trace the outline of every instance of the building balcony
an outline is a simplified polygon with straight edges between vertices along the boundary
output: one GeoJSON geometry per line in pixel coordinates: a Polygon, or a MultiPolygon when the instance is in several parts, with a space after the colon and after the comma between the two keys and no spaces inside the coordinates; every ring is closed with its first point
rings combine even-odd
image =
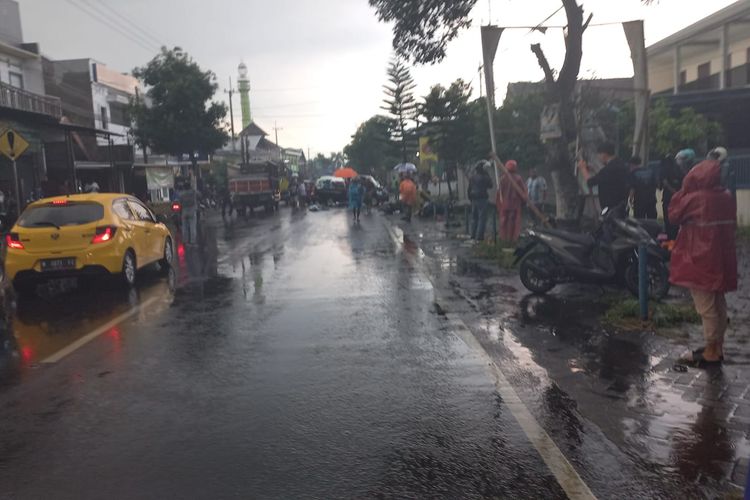
{"type": "Polygon", "coordinates": [[[37,94],[14,87],[4,83],[0,82],[0,108],[9,108],[15,110],[50,116],[58,120],[62,118],[62,107],[60,99],[56,97],[46,96],[37,94]]]}

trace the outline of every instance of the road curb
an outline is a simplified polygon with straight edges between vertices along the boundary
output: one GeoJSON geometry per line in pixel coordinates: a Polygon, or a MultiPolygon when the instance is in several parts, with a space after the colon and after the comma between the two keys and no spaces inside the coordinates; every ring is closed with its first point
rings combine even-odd
{"type": "MultiPolygon", "coordinates": [[[[590,500],[596,497],[549,435],[536,420],[516,392],[501,369],[487,352],[469,327],[458,314],[450,312],[441,290],[437,287],[433,278],[413,254],[404,253],[403,257],[431,283],[437,307],[442,311],[452,331],[472,350],[482,356],[489,367],[495,379],[495,388],[526,436],[534,447],[567,496],[572,499],[590,500]]],[[[399,228],[402,233],[400,238],[393,225],[385,220],[384,225],[395,246],[402,247],[404,232],[399,228]]],[[[477,311],[479,305],[467,296],[461,294],[477,311]]]]}

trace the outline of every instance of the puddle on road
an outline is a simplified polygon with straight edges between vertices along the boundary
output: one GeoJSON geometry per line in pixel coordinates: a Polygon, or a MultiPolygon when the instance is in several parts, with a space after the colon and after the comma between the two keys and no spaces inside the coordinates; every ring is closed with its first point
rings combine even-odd
{"type": "Polygon", "coordinates": [[[679,476],[679,481],[696,482],[719,491],[726,487],[738,460],[750,458],[750,446],[742,420],[732,421],[738,408],[733,399],[721,398],[731,388],[748,382],[730,380],[732,372],[726,367],[724,376],[693,370],[683,376],[671,371],[671,362],[665,353],[664,340],[650,333],[604,331],[595,329],[589,318],[601,314],[606,306],[593,306],[590,301],[550,296],[528,296],[521,300],[519,313],[508,312],[501,320],[488,319],[485,325],[488,341],[501,344],[515,357],[527,380],[540,395],[557,384],[571,398],[572,404],[548,405],[548,410],[554,413],[578,405],[580,412],[602,429],[609,438],[626,450],[634,450],[647,470],[654,463],[665,473],[679,476]],[[519,329],[512,326],[514,322],[520,322],[519,329]]]}

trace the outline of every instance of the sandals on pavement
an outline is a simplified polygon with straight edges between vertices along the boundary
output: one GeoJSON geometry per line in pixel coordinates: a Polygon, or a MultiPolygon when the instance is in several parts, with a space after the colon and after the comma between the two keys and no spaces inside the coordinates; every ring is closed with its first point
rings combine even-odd
{"type": "MultiPolygon", "coordinates": [[[[701,354],[705,351],[705,347],[701,347],[701,348],[695,350],[694,353],[697,352],[701,354]]],[[[723,362],[724,360],[724,355],[722,354],[719,359],[723,362]]]]}
{"type": "Polygon", "coordinates": [[[723,356],[718,360],[706,360],[703,356],[704,349],[697,349],[680,357],[678,363],[695,367],[696,368],[700,368],[721,367],[723,360],[723,356]]]}

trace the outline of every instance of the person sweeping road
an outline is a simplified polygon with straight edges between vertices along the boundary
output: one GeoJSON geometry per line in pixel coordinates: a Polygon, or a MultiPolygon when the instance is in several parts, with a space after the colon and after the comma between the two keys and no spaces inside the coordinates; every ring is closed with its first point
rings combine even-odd
{"type": "Polygon", "coordinates": [[[516,160],[508,160],[505,164],[507,171],[501,178],[499,187],[496,196],[496,202],[500,223],[500,237],[502,241],[509,242],[515,242],[520,238],[521,227],[522,209],[527,199],[526,185],[518,172],[518,166],[516,160]]]}

